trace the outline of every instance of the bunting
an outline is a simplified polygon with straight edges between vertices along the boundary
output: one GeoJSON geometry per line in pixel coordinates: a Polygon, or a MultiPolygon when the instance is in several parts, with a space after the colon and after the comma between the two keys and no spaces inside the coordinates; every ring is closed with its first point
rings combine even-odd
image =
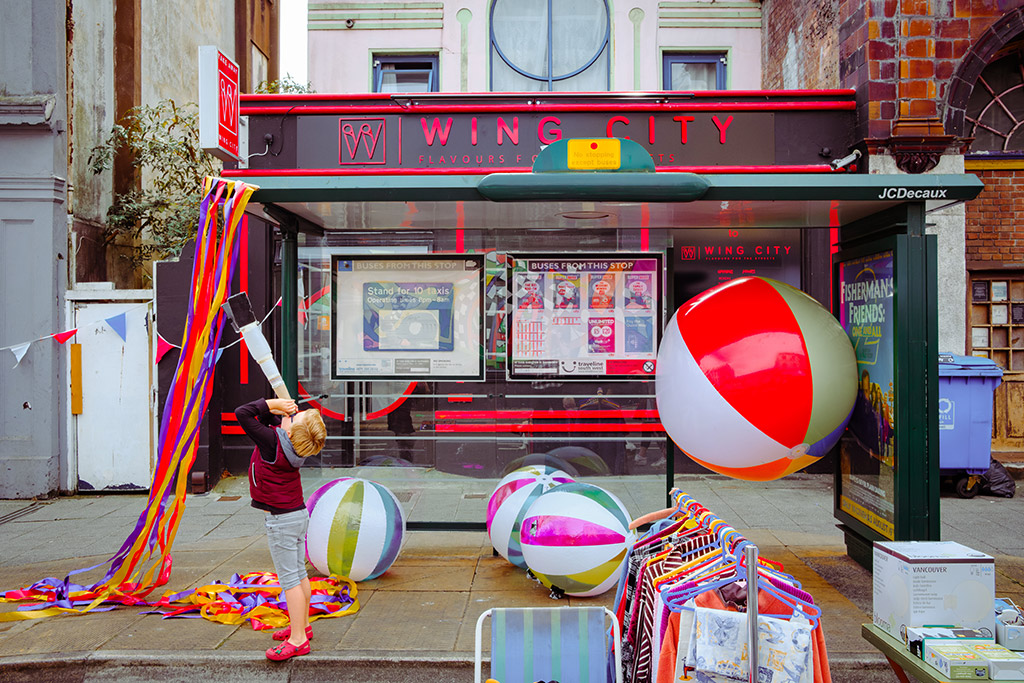
{"type": "Polygon", "coordinates": [[[109,325],[120,337],[123,341],[127,342],[126,331],[126,314],[124,312],[105,319],[105,323],[109,325]]]}
{"type": "MultiPolygon", "coordinates": [[[[212,379],[225,319],[220,307],[225,300],[238,256],[238,225],[245,207],[256,188],[240,182],[232,182],[208,177],[204,183],[190,289],[189,306],[176,371],[165,403],[158,441],[158,455],[146,507],[118,552],[105,563],[70,572],[63,582],[53,582],[48,591],[31,599],[43,599],[51,605],[24,605],[16,612],[0,614],[0,621],[48,616],[64,612],[88,612],[105,603],[142,604],[154,589],[168,580],[172,564],[170,552],[184,510],[187,478],[197,450],[199,426],[207,407],[212,389],[212,379]],[[80,591],[74,589],[69,577],[102,567],[106,569],[102,579],[80,591]],[[218,230],[217,207],[223,201],[223,228],[218,230]]],[[[25,599],[24,590],[4,593],[4,599],[25,599]]],[[[78,330],[70,330],[53,336],[62,344],[78,330]]]]}
{"type": "Polygon", "coordinates": [[[75,328],[70,330],[50,335],[58,342],[63,345],[67,340],[74,336],[77,332],[77,328],[75,328]]]}

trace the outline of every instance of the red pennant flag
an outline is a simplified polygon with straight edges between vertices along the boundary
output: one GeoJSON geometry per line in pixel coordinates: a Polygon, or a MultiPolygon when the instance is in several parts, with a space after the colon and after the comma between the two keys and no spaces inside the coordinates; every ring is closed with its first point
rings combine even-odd
{"type": "Polygon", "coordinates": [[[157,336],[158,338],[157,342],[156,361],[157,365],[163,357],[172,349],[177,347],[167,342],[158,332],[157,336]]]}
{"type": "Polygon", "coordinates": [[[75,335],[78,329],[76,328],[70,330],[58,333],[53,334],[50,336],[63,345],[66,341],[75,335]]]}

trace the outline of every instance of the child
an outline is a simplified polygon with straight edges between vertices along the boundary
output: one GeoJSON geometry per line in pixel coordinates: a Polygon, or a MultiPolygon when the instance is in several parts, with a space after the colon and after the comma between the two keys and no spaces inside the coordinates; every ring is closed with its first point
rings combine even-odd
{"type": "Polygon", "coordinates": [[[311,594],[311,587],[305,570],[305,537],[309,519],[304,501],[299,469],[303,458],[320,452],[326,437],[326,428],[318,410],[299,411],[294,400],[275,398],[255,400],[236,409],[235,414],[244,431],[256,445],[250,460],[249,478],[252,506],[267,512],[266,527],[271,555],[288,608],[290,627],[275,632],[272,637],[284,643],[266,650],[267,659],[280,661],[309,653],[312,630],[308,622],[311,594]]]}

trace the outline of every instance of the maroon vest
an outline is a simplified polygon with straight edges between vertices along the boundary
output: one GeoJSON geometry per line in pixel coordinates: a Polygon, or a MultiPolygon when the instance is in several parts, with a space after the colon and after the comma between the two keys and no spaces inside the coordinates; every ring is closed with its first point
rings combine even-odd
{"type": "Polygon", "coordinates": [[[274,463],[268,463],[260,455],[259,447],[255,448],[251,457],[249,471],[250,496],[253,500],[275,508],[284,509],[298,509],[304,505],[304,500],[299,470],[288,462],[278,442],[274,463]]]}

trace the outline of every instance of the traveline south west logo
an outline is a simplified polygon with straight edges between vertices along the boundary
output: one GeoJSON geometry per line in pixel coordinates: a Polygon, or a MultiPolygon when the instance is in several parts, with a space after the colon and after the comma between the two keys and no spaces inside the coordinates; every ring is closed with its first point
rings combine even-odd
{"type": "Polygon", "coordinates": [[[920,189],[914,190],[907,188],[900,188],[890,187],[882,190],[877,199],[943,199],[947,198],[948,189],[920,189]]]}

